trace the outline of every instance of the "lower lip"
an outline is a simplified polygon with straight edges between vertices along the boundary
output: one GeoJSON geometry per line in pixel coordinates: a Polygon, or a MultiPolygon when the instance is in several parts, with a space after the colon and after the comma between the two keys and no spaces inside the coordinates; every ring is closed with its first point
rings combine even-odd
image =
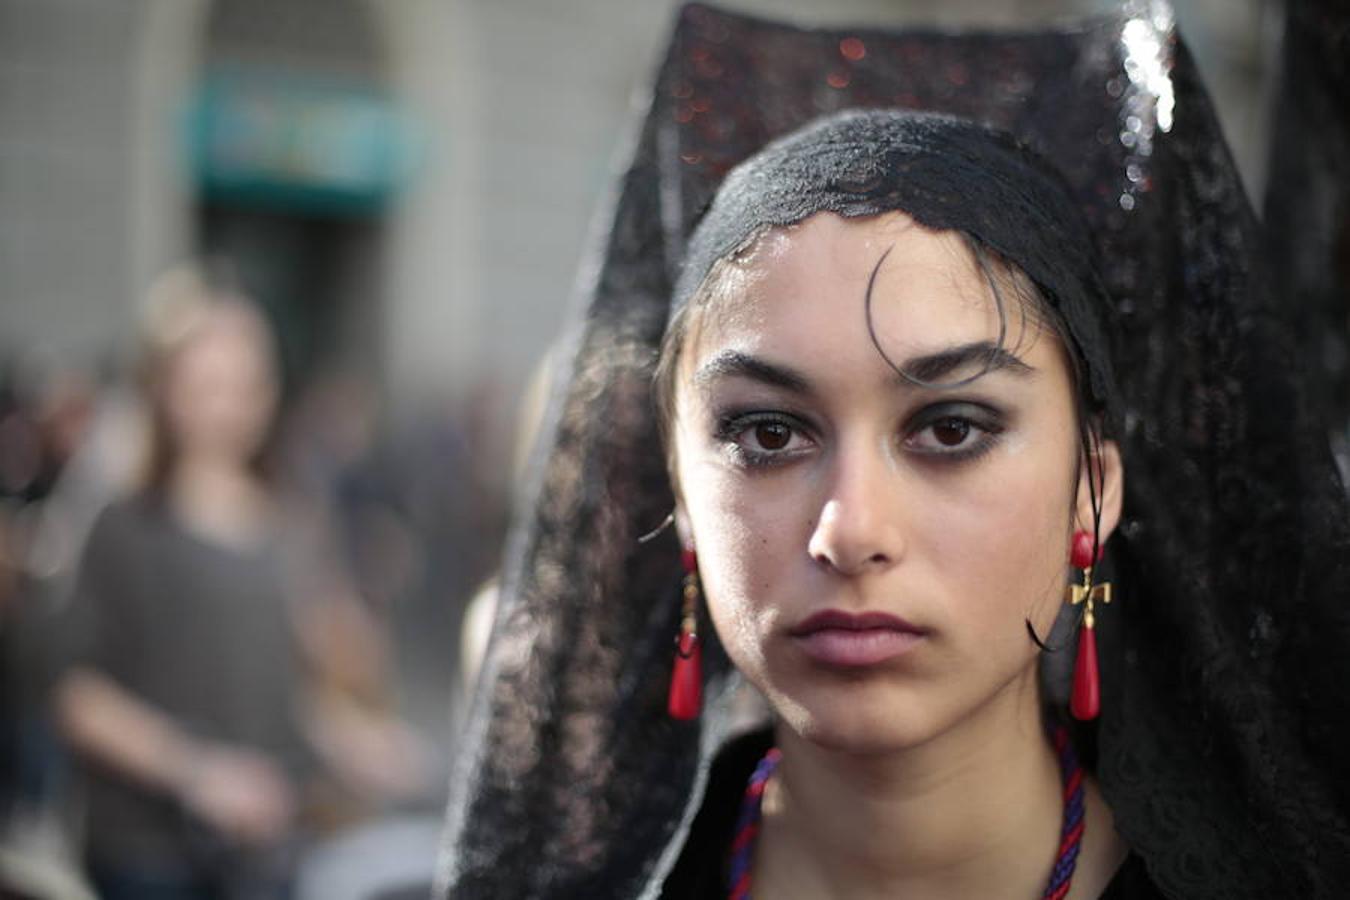
{"type": "Polygon", "coordinates": [[[816,662],[832,666],[857,668],[877,665],[904,654],[918,645],[924,639],[921,633],[884,628],[856,629],[824,629],[794,638],[806,655],[816,662]]]}

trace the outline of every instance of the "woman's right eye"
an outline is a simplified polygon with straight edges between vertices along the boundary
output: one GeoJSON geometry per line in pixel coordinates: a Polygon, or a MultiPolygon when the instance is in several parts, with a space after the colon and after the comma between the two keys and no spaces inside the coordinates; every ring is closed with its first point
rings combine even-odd
{"type": "Polygon", "coordinates": [[[791,427],[782,423],[764,423],[755,426],[744,435],[744,439],[757,443],[759,449],[770,451],[778,451],[787,447],[794,435],[791,427]]]}
{"type": "Polygon", "coordinates": [[[716,436],[727,448],[737,462],[749,466],[761,466],[783,461],[810,447],[811,442],[802,426],[791,418],[780,413],[758,412],[724,416],[719,421],[716,436]]]}

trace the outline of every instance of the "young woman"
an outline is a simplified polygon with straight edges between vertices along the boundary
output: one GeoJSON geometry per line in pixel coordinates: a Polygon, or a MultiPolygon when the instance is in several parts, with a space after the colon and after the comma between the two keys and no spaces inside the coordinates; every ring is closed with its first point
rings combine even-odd
{"type": "MultiPolygon", "coordinates": [[[[981,166],[995,207],[1021,193],[1044,212],[1028,225],[1072,241],[1066,205],[1034,196],[1055,186],[1007,141],[960,120],[901,113],[858,113],[832,119],[768,150],[732,175],[692,241],[690,284],[709,240],[734,243],[676,312],[657,373],[667,421],[680,536],[701,581],[712,622],[733,664],[765,695],[778,723],[758,821],[725,840],[756,843],[731,886],[719,860],[717,886],[772,897],[1034,897],[1061,870],[1073,866],[1070,892],[1062,876],[1047,894],[1100,897],[1128,852],[1094,781],[1062,769],[1043,711],[1038,647],[1026,630],[1049,636],[1063,600],[1075,542],[1105,545],[1120,519],[1123,475],[1118,447],[1106,438],[1106,398],[1094,396],[1090,362],[1073,334],[1097,332],[1059,309],[1060,295],[1090,298],[1093,284],[1037,284],[1013,261],[1032,243],[966,216],[974,234],[912,194],[916,187],[887,174],[859,190],[847,181],[859,151],[924,163],[958,151],[981,166]],[[788,198],[762,195],[757,184],[794,184],[788,198]],[[1071,812],[1062,795],[1072,776],[1084,785],[1071,812]],[[1081,838],[1062,842],[1071,813],[1081,825],[1081,838]]],[[[675,878],[707,879],[707,860],[688,857],[675,878]]]]}
{"type": "Polygon", "coordinates": [[[286,573],[277,546],[275,499],[255,463],[269,429],[278,393],[271,334],[260,312],[238,295],[215,288],[190,270],[179,270],[161,281],[147,332],[145,371],[151,434],[145,481],[135,496],[105,509],[87,541],[76,600],[80,636],[74,640],[72,664],[56,688],[57,710],[64,732],[89,767],[87,849],[91,875],[102,897],[196,897],[242,885],[259,896],[283,896],[289,869],[305,752],[294,695],[300,670],[294,642],[286,573]]]}
{"type": "Polygon", "coordinates": [[[337,575],[323,568],[299,522],[259,464],[276,409],[279,389],[273,338],[264,316],[248,298],[183,267],[158,283],[146,333],[145,390],[152,427],[146,478],[135,494],[104,510],[87,541],[74,600],[69,664],[54,690],[59,724],[87,768],[86,857],[99,895],[106,898],[287,897],[301,839],[319,818],[407,779],[417,761],[398,740],[384,740],[376,762],[353,749],[358,732],[369,740],[399,733],[351,698],[367,699],[379,685],[378,636],[337,575]]]}
{"type": "MultiPolygon", "coordinates": [[[[1347,519],[1343,492],[1280,351],[1282,325],[1267,312],[1239,254],[1246,220],[1187,222],[1166,273],[1132,282],[1170,291],[1179,334],[1120,321],[1119,260],[1102,261],[1075,194],[1058,171],[1004,133],[959,117],[885,110],[833,115],[772,143],[730,171],[687,241],[660,321],[661,276],[629,260],[646,251],[641,201],[622,208],[529,518],[504,590],[466,789],[451,809],[452,841],[442,862],[449,897],[473,897],[1208,898],[1337,895],[1350,865],[1347,771],[1336,755],[1345,703],[1333,685],[1344,673],[1347,519]],[[738,703],[738,674],[767,701],[763,718],[738,703]],[[674,532],[639,541],[673,507],[674,532]],[[643,407],[642,378],[655,375],[655,404],[643,407]]],[[[1231,182],[1210,179],[1202,188],[1214,205],[1231,182]]]]}

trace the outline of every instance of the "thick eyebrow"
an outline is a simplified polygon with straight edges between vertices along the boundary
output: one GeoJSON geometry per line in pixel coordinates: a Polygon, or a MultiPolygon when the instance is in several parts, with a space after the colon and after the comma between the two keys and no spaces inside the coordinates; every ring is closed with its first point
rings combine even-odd
{"type": "Polygon", "coordinates": [[[734,377],[746,378],[789,390],[794,393],[802,394],[810,392],[810,385],[805,376],[787,367],[771,363],[751,355],[735,350],[724,350],[714,356],[701,366],[694,376],[694,384],[702,389],[721,378],[734,377]]]}
{"type": "Polygon", "coordinates": [[[1021,376],[1033,373],[1034,369],[1001,346],[1007,323],[1001,317],[999,342],[980,341],[957,346],[908,360],[898,365],[885,351],[877,334],[872,314],[873,295],[880,270],[894,248],[892,244],[880,255],[869,276],[864,296],[864,310],[869,336],[876,350],[901,380],[922,385],[930,385],[951,372],[958,371],[976,361],[983,363],[980,370],[965,379],[946,386],[955,387],[970,383],[989,373],[1002,370],[1021,376]]]}
{"type": "MultiPolygon", "coordinates": [[[[1007,350],[989,341],[978,341],[911,358],[899,367],[896,379],[903,383],[930,384],[949,374],[973,365],[979,365],[981,369],[967,380],[971,380],[996,371],[1023,376],[1033,373],[1035,369],[1007,350]]],[[[791,368],[765,360],[737,350],[724,350],[711,358],[698,369],[693,379],[696,386],[703,389],[721,378],[736,377],[749,379],[800,394],[811,393],[811,383],[806,376],[791,368]]]]}
{"type": "Polygon", "coordinates": [[[922,383],[933,383],[947,375],[961,370],[969,366],[978,364],[980,369],[970,380],[997,371],[1007,371],[1011,374],[1023,376],[1033,373],[1035,369],[1003,347],[988,341],[980,341],[957,346],[906,360],[898,366],[899,373],[907,379],[922,383]]]}

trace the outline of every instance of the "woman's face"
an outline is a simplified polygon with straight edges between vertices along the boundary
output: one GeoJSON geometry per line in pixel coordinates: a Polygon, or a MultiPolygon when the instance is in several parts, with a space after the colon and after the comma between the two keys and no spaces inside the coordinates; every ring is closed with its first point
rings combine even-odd
{"type": "MultiPolygon", "coordinates": [[[[717,631],[737,667],[762,689],[787,726],[823,745],[862,751],[896,749],[926,741],[980,710],[1035,695],[1035,653],[1023,620],[1048,633],[1062,599],[1076,509],[1088,523],[1086,486],[1078,491],[1079,438],[1068,372],[1058,340],[1022,316],[1010,285],[1003,288],[1008,332],[991,367],[986,351],[1000,346],[1000,316],[989,284],[963,241],[954,233],[929,231],[898,212],[864,220],[822,214],[764,237],[748,259],[729,267],[722,296],[686,340],[676,387],[675,464],[686,528],[697,550],[703,587],[717,631]],[[874,273],[870,322],[888,359],[931,385],[979,376],[957,388],[919,387],[896,374],[870,338],[864,300],[874,273]]],[[[1101,538],[1114,526],[1114,511],[1106,511],[1101,538]]]]}
{"type": "Polygon", "coordinates": [[[267,434],[277,401],[277,387],[269,334],[258,315],[243,307],[224,305],[207,313],[198,330],[168,361],[162,373],[161,387],[165,413],[177,454],[225,459],[243,465],[257,453],[267,434]]]}

